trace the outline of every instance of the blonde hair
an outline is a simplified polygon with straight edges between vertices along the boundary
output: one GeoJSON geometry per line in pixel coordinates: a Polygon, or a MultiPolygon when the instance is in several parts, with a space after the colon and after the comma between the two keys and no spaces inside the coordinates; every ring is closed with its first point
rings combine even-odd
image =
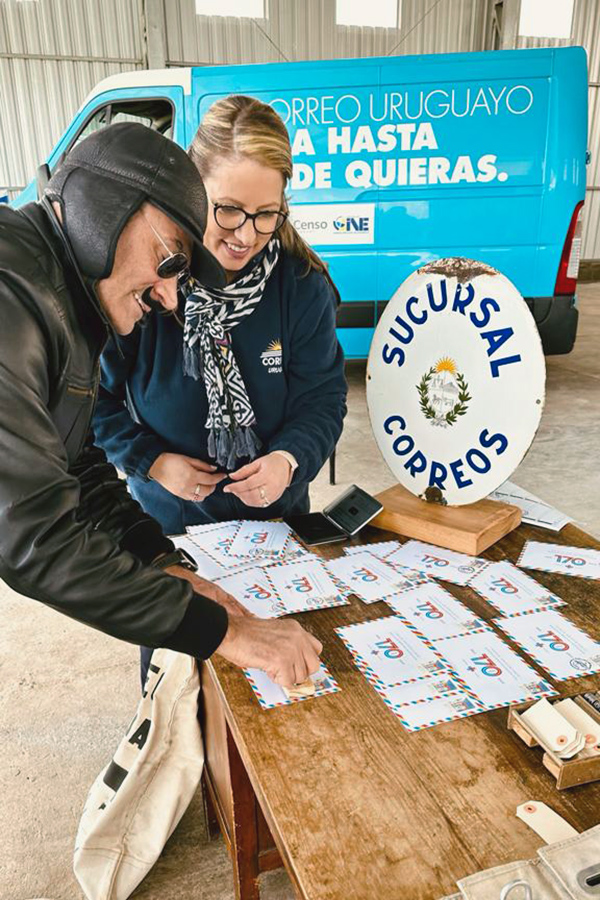
{"type": "MultiPolygon", "coordinates": [[[[292,154],[288,132],[282,120],[273,108],[255,98],[243,95],[232,95],[214,103],[205,114],[189,149],[188,153],[203,178],[209,177],[214,165],[225,159],[233,157],[246,157],[281,173],[284,180],[284,190],[292,176],[292,154]]],[[[305,275],[312,269],[322,273],[332,285],[339,303],[339,294],[332,281],[326,264],[300,236],[287,218],[278,233],[283,248],[292,255],[307,263],[305,275]]],[[[285,194],[282,198],[282,207],[285,212],[290,212],[285,194]]]]}

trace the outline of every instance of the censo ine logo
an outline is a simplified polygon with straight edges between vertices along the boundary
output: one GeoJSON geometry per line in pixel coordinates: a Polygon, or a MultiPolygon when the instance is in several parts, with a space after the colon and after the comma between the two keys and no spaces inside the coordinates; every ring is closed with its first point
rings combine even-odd
{"type": "Polygon", "coordinates": [[[282,372],[282,346],[280,340],[273,340],[261,354],[261,361],[263,366],[267,367],[268,372],[278,374],[282,372]]]}
{"type": "Polygon", "coordinates": [[[365,233],[369,231],[370,224],[370,220],[368,216],[355,217],[347,216],[338,216],[333,222],[334,227],[337,232],[346,233],[365,233]]]}

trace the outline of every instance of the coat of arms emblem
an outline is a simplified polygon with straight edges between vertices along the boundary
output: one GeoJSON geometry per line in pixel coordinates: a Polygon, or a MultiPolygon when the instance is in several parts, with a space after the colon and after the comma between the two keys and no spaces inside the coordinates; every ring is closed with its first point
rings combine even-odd
{"type": "Polygon", "coordinates": [[[432,425],[446,428],[455,424],[459,416],[463,416],[467,411],[471,397],[468,391],[468,385],[463,375],[458,371],[455,361],[449,357],[443,357],[424,374],[417,388],[419,394],[421,410],[426,419],[430,420],[432,425]]]}

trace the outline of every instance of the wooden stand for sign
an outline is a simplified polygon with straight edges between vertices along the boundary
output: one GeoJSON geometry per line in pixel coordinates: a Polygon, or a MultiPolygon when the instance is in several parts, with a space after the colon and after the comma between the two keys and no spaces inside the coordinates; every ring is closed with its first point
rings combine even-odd
{"type": "Polygon", "coordinates": [[[518,526],[521,521],[521,509],[515,506],[486,499],[467,505],[454,507],[424,502],[400,485],[396,485],[375,497],[384,505],[384,510],[368,524],[375,527],[446,548],[474,555],[479,554],[518,526]]]}

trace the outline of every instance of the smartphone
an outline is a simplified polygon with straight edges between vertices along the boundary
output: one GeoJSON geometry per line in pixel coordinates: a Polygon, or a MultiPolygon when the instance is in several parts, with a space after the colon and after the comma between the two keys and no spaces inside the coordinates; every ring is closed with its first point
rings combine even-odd
{"type": "Polygon", "coordinates": [[[284,517],[284,520],[307,546],[311,546],[345,540],[349,536],[333,523],[322,513],[309,513],[305,514],[291,515],[284,517]]]}
{"type": "Polygon", "coordinates": [[[323,510],[325,517],[344,531],[347,536],[353,536],[379,513],[383,510],[383,506],[380,502],[356,485],[352,485],[341,495],[323,510]]]}
{"type": "Polygon", "coordinates": [[[383,508],[381,503],[356,485],[352,485],[339,497],[325,508],[323,513],[313,513],[284,517],[284,521],[290,526],[306,545],[310,546],[342,540],[354,535],[366,524],[374,518],[383,508]]]}

